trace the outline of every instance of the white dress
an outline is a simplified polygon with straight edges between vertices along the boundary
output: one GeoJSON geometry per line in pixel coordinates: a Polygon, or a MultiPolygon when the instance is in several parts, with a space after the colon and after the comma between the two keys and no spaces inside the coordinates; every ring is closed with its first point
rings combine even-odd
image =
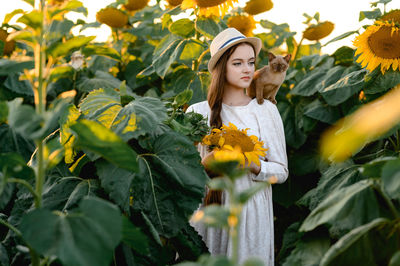
{"type": "MultiPolygon", "coordinates": [[[[239,130],[249,128],[247,132],[250,135],[256,135],[260,140],[264,142],[264,147],[268,149],[266,153],[266,157],[268,161],[261,160],[261,172],[257,175],[250,173],[238,180],[235,184],[238,191],[240,191],[248,188],[258,181],[267,179],[272,176],[276,176],[279,183],[283,183],[288,178],[288,171],[285,138],[283,126],[281,118],[276,106],[266,99],[260,106],[254,98],[250,103],[244,106],[230,106],[223,103],[221,114],[222,123],[226,125],[230,122],[237,126],[239,130]]],[[[274,242],[272,192],[271,186],[268,186],[265,190],[261,191],[248,201],[242,210],[241,221],[239,228],[239,251],[238,257],[240,265],[248,258],[254,256],[263,260],[265,265],[270,266],[274,266],[274,242]]],[[[202,237],[212,255],[220,254],[231,255],[231,243],[228,231],[217,228],[209,228],[200,223],[191,224],[202,237]]],[[[210,110],[207,100],[190,106],[186,112],[192,111],[199,113],[208,118],[209,124],[210,110]]],[[[201,157],[204,157],[208,152],[206,147],[200,144],[198,146],[201,157]]],[[[222,199],[222,204],[227,204],[228,202],[225,192],[223,192],[222,199]]]]}

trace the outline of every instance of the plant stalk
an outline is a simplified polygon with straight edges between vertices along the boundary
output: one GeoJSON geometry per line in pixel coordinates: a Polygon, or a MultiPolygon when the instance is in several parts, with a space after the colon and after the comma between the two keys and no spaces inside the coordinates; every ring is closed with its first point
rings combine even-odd
{"type": "Polygon", "coordinates": [[[389,208],[391,212],[394,217],[394,218],[398,219],[400,218],[400,214],[397,210],[395,206],[393,204],[391,200],[383,190],[382,192],[382,189],[380,185],[376,184],[375,187],[378,192],[382,197],[386,203],[389,208]]]}

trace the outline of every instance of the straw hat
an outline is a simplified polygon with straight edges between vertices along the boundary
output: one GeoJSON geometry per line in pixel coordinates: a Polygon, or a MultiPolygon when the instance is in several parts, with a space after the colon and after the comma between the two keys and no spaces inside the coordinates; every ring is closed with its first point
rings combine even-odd
{"type": "Polygon", "coordinates": [[[256,53],[255,56],[257,56],[261,49],[262,43],[260,39],[255,37],[246,37],[240,32],[234,28],[227,28],[218,34],[213,40],[210,47],[211,59],[209,60],[208,67],[209,72],[213,72],[212,71],[219,59],[227,49],[239,43],[247,42],[251,44],[254,48],[256,53]]]}

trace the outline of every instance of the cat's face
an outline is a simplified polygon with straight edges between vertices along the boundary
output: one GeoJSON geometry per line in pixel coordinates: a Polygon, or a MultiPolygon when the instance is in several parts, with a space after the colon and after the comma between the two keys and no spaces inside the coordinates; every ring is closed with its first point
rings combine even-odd
{"type": "Polygon", "coordinates": [[[286,71],[289,65],[287,61],[282,57],[284,56],[277,55],[273,60],[269,62],[269,64],[274,72],[282,72],[286,71]]]}
{"type": "Polygon", "coordinates": [[[290,54],[285,56],[286,57],[279,55],[273,55],[271,52],[269,55],[269,64],[273,72],[285,72],[288,68],[291,55],[290,54]]]}

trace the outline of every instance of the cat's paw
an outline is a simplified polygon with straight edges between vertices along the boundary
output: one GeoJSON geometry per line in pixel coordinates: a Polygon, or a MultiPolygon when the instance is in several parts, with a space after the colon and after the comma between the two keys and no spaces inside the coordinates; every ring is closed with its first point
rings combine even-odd
{"type": "Polygon", "coordinates": [[[264,99],[262,97],[261,99],[257,99],[258,104],[263,104],[264,103],[264,99]]]}

